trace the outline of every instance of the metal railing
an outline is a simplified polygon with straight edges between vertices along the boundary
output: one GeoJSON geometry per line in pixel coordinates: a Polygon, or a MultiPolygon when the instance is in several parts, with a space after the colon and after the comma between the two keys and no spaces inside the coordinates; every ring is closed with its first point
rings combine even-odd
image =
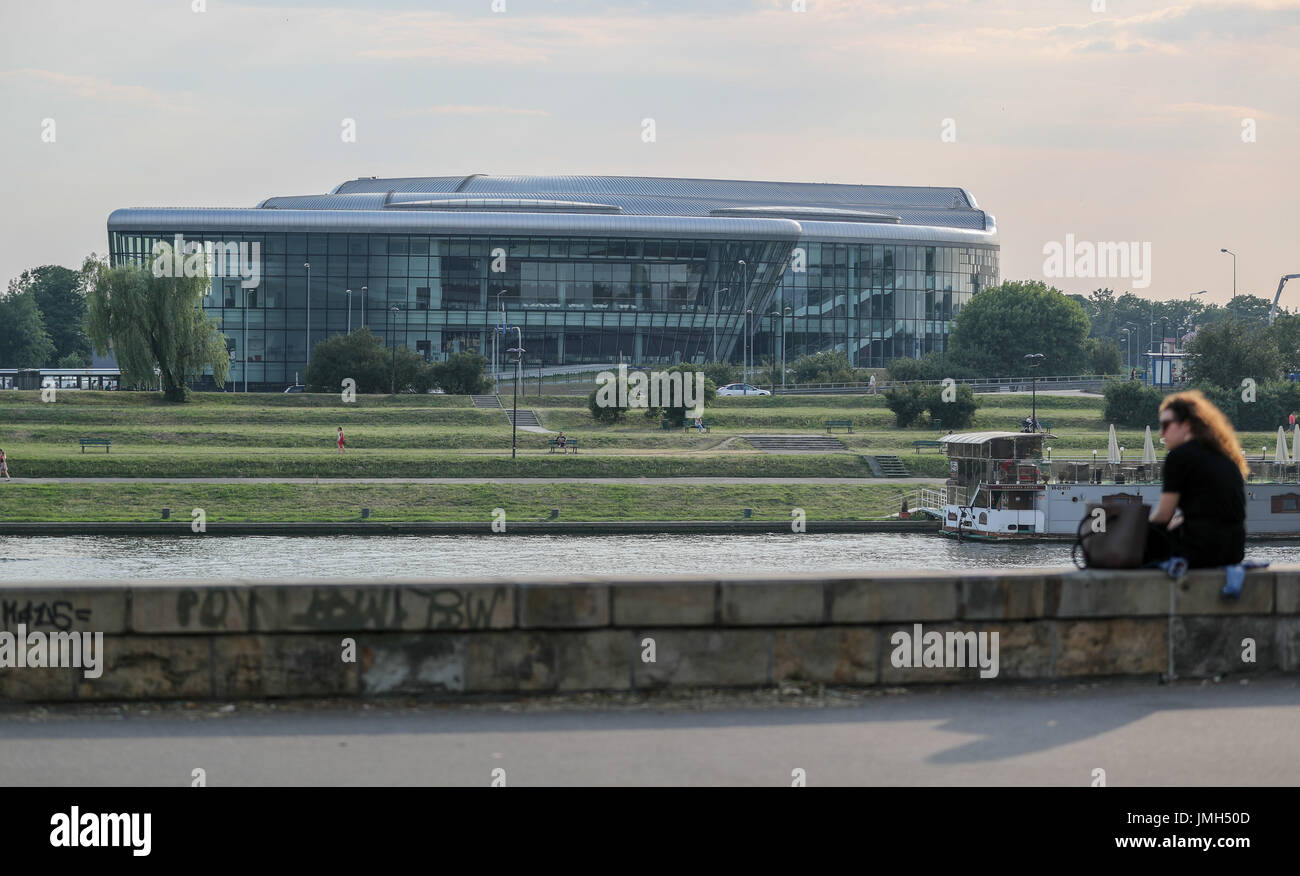
{"type": "MultiPolygon", "coordinates": [[[[777,394],[871,393],[873,389],[868,382],[856,382],[788,384],[776,387],[777,394]]],[[[995,377],[959,380],[955,381],[959,385],[969,385],[975,393],[1005,391],[1030,392],[1035,381],[1030,377],[995,377]]],[[[1121,375],[1038,376],[1036,383],[1044,389],[1069,389],[1099,387],[1105,380],[1126,379],[1121,375]]],[[[941,385],[944,379],[903,381],[879,381],[874,388],[875,393],[882,393],[895,386],[906,384],[941,385]]],[[[767,383],[754,383],[766,387],[767,383]]]]}

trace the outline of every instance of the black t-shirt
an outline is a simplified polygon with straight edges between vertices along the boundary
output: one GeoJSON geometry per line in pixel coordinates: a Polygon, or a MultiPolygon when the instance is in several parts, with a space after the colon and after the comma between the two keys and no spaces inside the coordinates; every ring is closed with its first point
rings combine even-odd
{"type": "Polygon", "coordinates": [[[1244,555],[1245,520],[1246,514],[1244,480],[1234,461],[1194,438],[1171,450],[1165,460],[1163,492],[1179,493],[1178,506],[1184,514],[1182,541],[1191,564],[1198,567],[1239,563],[1244,555]]]}

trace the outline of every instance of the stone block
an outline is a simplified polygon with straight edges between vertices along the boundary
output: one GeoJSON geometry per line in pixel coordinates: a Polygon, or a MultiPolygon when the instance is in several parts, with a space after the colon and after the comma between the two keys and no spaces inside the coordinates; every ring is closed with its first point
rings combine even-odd
{"type": "Polygon", "coordinates": [[[214,667],[213,678],[213,696],[234,698],[334,696],[356,695],[358,688],[358,665],[365,660],[362,641],[357,642],[354,661],[344,662],[343,635],[260,635],[213,636],[214,667]]]}
{"type": "Polygon", "coordinates": [[[556,634],[548,631],[504,631],[478,633],[468,637],[466,656],[466,692],[498,692],[554,690],[556,686],[556,634]]]}
{"type": "Polygon", "coordinates": [[[1277,618],[1271,616],[1253,617],[1221,617],[1192,616],[1175,618],[1173,625],[1175,674],[1180,677],[1204,677],[1232,673],[1258,673],[1280,670],[1283,665],[1283,647],[1277,618]],[[1249,661],[1248,644],[1242,644],[1245,639],[1253,639],[1254,661],[1249,661]]]}
{"type": "Polygon", "coordinates": [[[1291,568],[1274,572],[1275,590],[1275,612],[1280,615],[1300,615],[1300,568],[1291,568]]]}
{"type": "Polygon", "coordinates": [[[225,633],[241,633],[253,630],[253,589],[247,587],[154,585],[142,583],[131,590],[131,631],[138,634],[225,633]]]}
{"type": "Polygon", "coordinates": [[[520,584],[517,593],[519,604],[519,625],[521,629],[544,628],[571,628],[609,626],[609,585],[603,582],[547,582],[520,584]]]}
{"type": "Polygon", "coordinates": [[[333,585],[269,584],[253,588],[256,610],[256,631],[261,632],[306,632],[379,630],[399,630],[402,619],[397,587],[387,585],[349,586],[333,585]]]}
{"type": "Polygon", "coordinates": [[[1038,618],[1044,616],[1045,590],[1049,583],[1059,588],[1060,576],[1029,575],[962,576],[958,580],[959,590],[957,618],[971,620],[1006,620],[1038,618]]]}
{"type": "Polygon", "coordinates": [[[1225,573],[1223,569],[1201,569],[1191,571],[1175,584],[1175,612],[1176,616],[1201,615],[1272,615],[1274,603],[1274,574],[1267,570],[1253,570],[1246,573],[1240,597],[1233,599],[1225,599],[1219,595],[1225,583],[1225,573]]]}
{"type": "Polygon", "coordinates": [[[0,701],[35,702],[55,702],[75,699],[76,679],[83,677],[83,669],[66,667],[50,668],[13,667],[0,669],[0,701]]]}
{"type": "Polygon", "coordinates": [[[1283,670],[1291,673],[1300,672],[1300,618],[1287,617],[1278,619],[1278,641],[1283,670]]]}
{"type": "Polygon", "coordinates": [[[0,629],[16,633],[20,623],[29,631],[98,631],[110,636],[123,634],[126,630],[127,591],[123,586],[105,586],[20,588],[6,587],[0,590],[0,629]]]}
{"type": "Polygon", "coordinates": [[[360,691],[361,695],[458,693],[465,691],[468,636],[448,633],[427,633],[423,634],[359,634],[357,638],[360,654],[360,691]]]}
{"type": "Polygon", "coordinates": [[[601,630],[558,632],[553,635],[556,658],[556,690],[561,691],[628,690],[632,683],[632,660],[640,660],[641,649],[631,630],[601,630]]]}
{"type": "Polygon", "coordinates": [[[501,583],[467,585],[457,583],[443,587],[403,587],[400,591],[402,616],[401,630],[465,630],[508,629],[514,626],[516,590],[514,586],[501,583]]]}
{"type": "Polygon", "coordinates": [[[636,688],[761,685],[769,683],[769,631],[737,629],[696,630],[688,629],[653,628],[636,632],[637,642],[647,637],[654,638],[656,646],[656,663],[642,663],[639,658],[634,663],[636,688]]]}
{"type": "Polygon", "coordinates": [[[211,696],[213,688],[211,655],[212,637],[203,635],[183,635],[179,636],[127,636],[104,638],[105,665],[100,678],[85,678],[79,673],[76,678],[77,698],[84,699],[139,700],[156,699],[199,698],[211,696]]]}
{"type": "Polygon", "coordinates": [[[632,583],[611,585],[610,595],[614,627],[663,626],[704,626],[714,624],[717,608],[717,599],[720,585],[715,582],[694,582],[690,583],[632,583]]]}
{"type": "Polygon", "coordinates": [[[1160,674],[1168,670],[1168,618],[1118,618],[1103,620],[1064,621],[1057,624],[1057,651],[1053,675],[1057,677],[1160,674]]]}
{"type": "Polygon", "coordinates": [[[823,581],[794,580],[790,581],[731,581],[722,583],[722,624],[729,625],[767,626],[813,624],[822,622],[824,614],[823,581]]]}
{"type": "Polygon", "coordinates": [[[1097,570],[1063,575],[1058,586],[1048,586],[1045,610],[1048,615],[1062,618],[1085,617],[1109,617],[1168,616],[1170,609],[1170,578],[1161,571],[1097,570]]]}
{"type": "Polygon", "coordinates": [[[830,594],[830,623],[853,624],[952,620],[956,616],[958,595],[957,583],[952,577],[921,576],[884,577],[877,579],[839,579],[827,581],[826,586],[830,594]]]}
{"type": "Polygon", "coordinates": [[[805,681],[829,684],[868,685],[877,683],[879,673],[877,656],[879,644],[877,630],[867,627],[813,627],[809,628],[781,628],[773,631],[773,682],[789,681],[805,681]]]}

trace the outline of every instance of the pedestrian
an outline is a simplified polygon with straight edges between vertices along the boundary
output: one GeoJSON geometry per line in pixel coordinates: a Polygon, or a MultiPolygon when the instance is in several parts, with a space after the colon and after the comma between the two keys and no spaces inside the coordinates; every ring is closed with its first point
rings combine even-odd
{"type": "Polygon", "coordinates": [[[1295,413],[1293,411],[1289,416],[1289,425],[1293,428],[1295,427],[1297,418],[1295,413]]]}
{"type": "Polygon", "coordinates": [[[343,453],[345,446],[345,437],[341,426],[338,427],[337,442],[338,452],[343,453]]]}
{"type": "Polygon", "coordinates": [[[1131,368],[1130,375],[1130,379],[1131,381],[1135,379],[1136,377],[1136,368],[1134,367],[1135,368],[1131,368]]]}
{"type": "Polygon", "coordinates": [[[7,458],[3,449],[0,449],[0,473],[7,479],[11,479],[8,468],[7,458]]]}
{"type": "Polygon", "coordinates": [[[567,438],[561,430],[556,437],[557,447],[561,449],[563,453],[567,445],[567,438]]]}
{"type": "Polygon", "coordinates": [[[870,376],[869,381],[869,392],[874,395],[876,391],[876,378],[873,372],[870,376]]]}
{"type": "Polygon", "coordinates": [[[1164,481],[1159,503],[1151,515],[1144,562],[1159,562],[1176,555],[1185,558],[1192,569],[1239,564],[1244,558],[1246,510],[1244,480],[1249,471],[1235,431],[1223,413],[1199,391],[1193,390],[1168,395],[1160,405],[1160,435],[1169,451],[1164,464],[1164,481]]]}

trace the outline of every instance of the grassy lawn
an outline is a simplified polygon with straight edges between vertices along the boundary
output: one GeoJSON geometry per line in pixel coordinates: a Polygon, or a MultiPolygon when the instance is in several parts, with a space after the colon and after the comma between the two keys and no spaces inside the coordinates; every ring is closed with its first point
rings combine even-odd
{"type": "Polygon", "coordinates": [[[508,521],[546,520],[552,507],[560,510],[559,520],[742,520],[744,508],[753,508],[753,520],[790,520],[791,508],[803,508],[809,520],[859,519],[878,509],[896,504],[909,485],[781,485],[777,484],[715,485],[466,484],[444,485],[360,484],[341,485],[255,484],[221,485],[185,484],[0,484],[0,518],[9,521],[158,521],[163,507],[171,509],[172,519],[188,520],[193,508],[203,508],[208,522],[358,521],[361,507],[370,507],[372,521],[491,521],[494,508],[505,508],[508,521]]]}

